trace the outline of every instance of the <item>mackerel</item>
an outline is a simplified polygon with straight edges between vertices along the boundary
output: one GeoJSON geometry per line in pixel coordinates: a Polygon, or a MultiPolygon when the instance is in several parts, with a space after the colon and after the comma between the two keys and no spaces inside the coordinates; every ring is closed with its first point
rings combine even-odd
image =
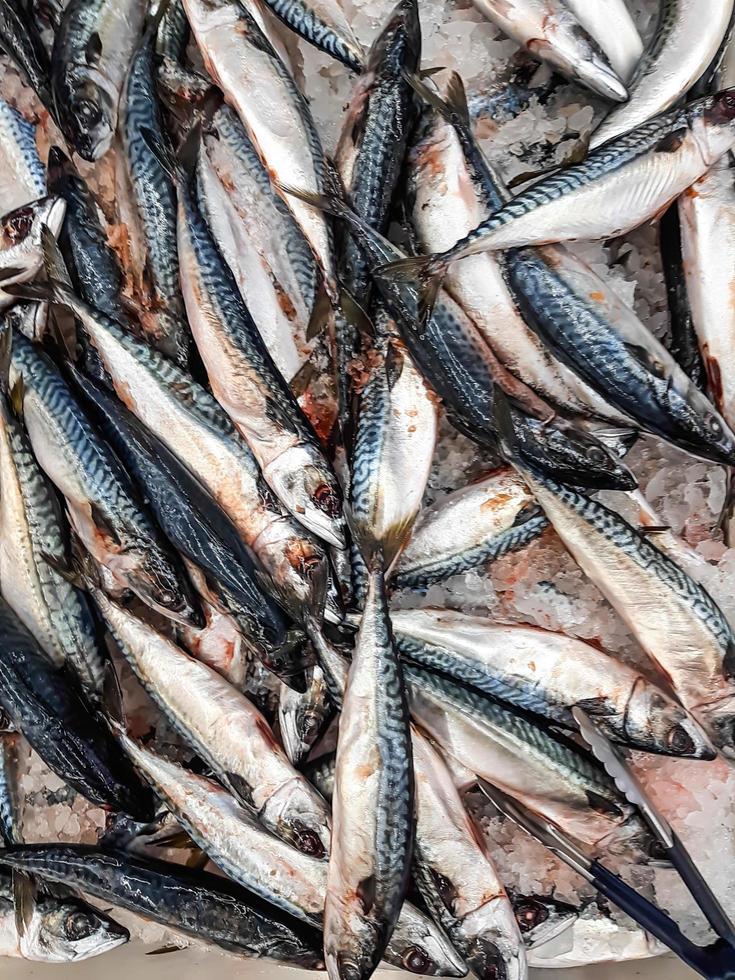
{"type": "Polygon", "coordinates": [[[316,665],[311,669],[305,692],[300,693],[284,684],[281,685],[278,710],[279,730],[286,754],[293,765],[298,766],[304,761],[334,715],[322,667],[316,665]]]}
{"type": "Polygon", "coordinates": [[[34,278],[43,266],[42,240],[44,229],[48,229],[53,236],[57,236],[61,229],[65,213],[65,203],[62,197],[50,195],[24,205],[0,217],[0,308],[5,308],[16,300],[5,288],[13,284],[24,283],[34,278]]]}
{"type": "Polygon", "coordinates": [[[39,156],[36,144],[36,127],[25,119],[20,113],[4,100],[0,99],[0,165],[4,177],[0,192],[0,214],[6,214],[46,195],[46,172],[39,156]]]}
{"type": "Polygon", "coordinates": [[[0,47],[19,68],[47,110],[54,114],[54,103],[49,86],[50,72],[49,58],[35,25],[31,25],[19,5],[11,0],[0,0],[0,47]]]}
{"type": "Polygon", "coordinates": [[[635,72],[644,50],[643,42],[625,0],[565,0],[566,4],[572,12],[582,27],[596,42],[604,52],[608,59],[612,68],[624,83],[628,83],[635,72]]]}
{"type": "Polygon", "coordinates": [[[364,69],[364,52],[338,0],[263,0],[269,9],[297,34],[322,51],[330,55],[358,73],[364,69]]]}

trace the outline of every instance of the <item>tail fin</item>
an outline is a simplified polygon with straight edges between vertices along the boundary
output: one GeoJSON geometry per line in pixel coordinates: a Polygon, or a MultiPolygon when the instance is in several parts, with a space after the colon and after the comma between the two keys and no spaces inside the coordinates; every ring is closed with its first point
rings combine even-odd
{"type": "Polygon", "coordinates": [[[406,257],[386,264],[375,270],[374,277],[389,283],[401,283],[413,285],[417,290],[418,318],[421,325],[425,325],[431,317],[434,305],[448,268],[448,264],[441,254],[406,257]]]}
{"type": "Polygon", "coordinates": [[[418,95],[453,125],[468,129],[470,128],[470,116],[464,83],[460,75],[454,71],[450,72],[445,88],[445,97],[440,96],[435,88],[424,81],[425,75],[421,76],[417,74],[405,71],[404,75],[405,79],[418,95]]]}

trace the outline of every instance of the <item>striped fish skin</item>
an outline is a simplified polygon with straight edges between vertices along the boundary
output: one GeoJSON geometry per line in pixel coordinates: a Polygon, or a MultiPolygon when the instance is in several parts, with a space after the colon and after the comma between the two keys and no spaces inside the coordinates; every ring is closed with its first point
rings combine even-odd
{"type": "Polygon", "coordinates": [[[413,759],[416,790],[416,823],[414,855],[418,886],[427,904],[477,978],[523,980],[528,974],[523,941],[512,906],[479,831],[466,811],[442,758],[425,736],[413,727],[412,732],[413,759]]]}
{"type": "MultiPolygon", "coordinates": [[[[231,0],[183,0],[193,34],[211,77],[222,89],[227,100],[237,112],[272,179],[277,191],[283,184],[322,194],[326,188],[327,172],[323,150],[307,103],[297,88],[289,71],[251,14],[240,4],[231,0]],[[249,94],[255,91],[262,92],[262,98],[252,99],[249,94]]],[[[325,215],[284,193],[283,198],[312,248],[328,292],[333,301],[337,300],[333,243],[331,229],[325,215]]]]}
{"type": "Polygon", "coordinates": [[[191,329],[215,396],[247,441],[260,466],[265,480],[289,512],[310,531],[341,550],[345,545],[340,486],[314,431],[269,354],[228,267],[218,249],[184,179],[179,181],[178,235],[181,282],[191,329]]]}
{"type": "Polygon", "coordinates": [[[2,852],[1,864],[34,873],[47,880],[67,885],[200,940],[246,957],[264,957],[308,969],[318,969],[323,966],[317,933],[220,876],[192,870],[178,864],[134,857],[123,852],[105,851],[83,845],[26,845],[2,852]]]}
{"type": "Polygon", "coordinates": [[[265,0],[268,8],[296,33],[314,46],[335,58],[357,73],[364,69],[364,53],[338,0],[265,0]]]}
{"type": "Polygon", "coordinates": [[[182,0],[170,0],[168,5],[158,26],[156,41],[156,53],[163,59],[169,59],[180,63],[184,58],[188,41],[189,33],[188,23],[182,0]]]}
{"type": "Polygon", "coordinates": [[[71,0],[64,9],[59,27],[55,34],[52,54],[51,81],[54,101],[65,136],[83,159],[93,162],[106,153],[110,146],[117,126],[118,106],[132,55],[139,38],[146,12],[146,4],[140,0],[71,0]]]}
{"type": "Polygon", "coordinates": [[[476,7],[506,33],[538,58],[547,62],[555,69],[605,98],[624,103],[627,97],[627,89],[616,73],[602,48],[580,23],[572,11],[560,0],[473,0],[476,7]]]}
{"type": "Polygon", "coordinates": [[[606,847],[616,847],[641,829],[632,816],[632,811],[596,762],[570,742],[557,737],[524,717],[472,690],[460,687],[448,679],[406,664],[404,668],[413,720],[451,756],[479,776],[520,801],[532,810],[552,820],[578,840],[606,847]]]}
{"type": "Polygon", "coordinates": [[[168,359],[124,330],[112,320],[75,301],[74,310],[91,344],[96,350],[115,391],[126,407],[182,461],[209,491],[237,528],[245,544],[254,551],[288,610],[295,615],[306,606],[313,606],[315,583],[327,570],[327,556],[321,545],[281,509],[263,479],[257,464],[246,444],[238,435],[231,421],[211,395],[168,359]]]}
{"type": "Polygon", "coordinates": [[[273,189],[268,176],[236,113],[224,105],[215,114],[203,138],[197,173],[199,203],[213,236],[236,280],[243,299],[277,368],[286,380],[290,381],[308,357],[312,346],[306,341],[306,333],[317,290],[317,270],[311,251],[288,209],[273,189]]]}
{"type": "Polygon", "coordinates": [[[4,100],[0,99],[0,164],[4,178],[0,192],[0,214],[5,214],[46,195],[46,172],[38,154],[35,138],[36,126],[25,120],[21,114],[4,100]]]}
{"type": "Polygon", "coordinates": [[[50,769],[92,803],[128,813],[137,820],[149,820],[151,815],[151,797],[110,735],[106,726],[99,721],[65,675],[54,667],[5,601],[0,598],[0,621],[2,641],[2,657],[0,661],[0,704],[16,730],[21,733],[50,769]]]}
{"type": "Polygon", "coordinates": [[[34,453],[41,467],[65,498],[70,523],[91,555],[105,567],[111,589],[129,588],[144,602],[165,616],[179,622],[196,624],[200,617],[182,568],[141,503],[120,464],[95,431],[60,374],[47,357],[20,335],[13,339],[11,382],[22,376],[24,388],[23,410],[25,423],[34,453]]]}
{"type": "MultiPolygon", "coordinates": [[[[62,198],[51,195],[20,207],[0,217],[0,271],[3,275],[2,286],[25,282],[35,277],[44,265],[41,240],[42,229],[46,226],[55,237],[60,233],[65,213],[65,203],[62,198]]],[[[16,301],[0,288],[0,308],[4,308],[16,301]]]]}
{"type": "Polygon", "coordinates": [[[533,320],[541,335],[566,362],[617,409],[631,418],[633,423],[696,456],[725,464],[735,462],[735,434],[707,398],[694,384],[628,305],[622,302],[603,280],[590,279],[588,266],[562,245],[549,252],[545,249],[524,251],[515,256],[509,267],[509,280],[522,308],[533,320]],[[549,281],[555,279],[556,289],[550,293],[549,281]]]}
{"type": "Polygon", "coordinates": [[[565,241],[606,239],[627,233],[664,210],[669,203],[694,182],[735,143],[735,90],[726,90],[660,116],[594,150],[585,161],[541,180],[520,194],[435,260],[437,267],[478,252],[565,241]]]}
{"type": "Polygon", "coordinates": [[[148,130],[161,142],[164,138],[164,125],[158,97],[155,69],[155,35],[150,28],[136,48],[127,78],[121,127],[125,154],[146,253],[144,279],[149,295],[139,320],[148,340],[183,367],[187,365],[191,342],[179,281],[176,221],[176,192],[174,182],[156,157],[143,133],[148,130]]]}
{"type": "Polygon", "coordinates": [[[324,920],[325,959],[331,980],[356,980],[370,976],[381,959],[397,920],[408,880],[413,826],[413,776],[407,704],[399,661],[392,639],[383,572],[376,569],[370,571],[367,593],[343,701],[337,750],[333,810],[334,828],[328,875],[324,920]]]}
{"type": "Polygon", "coordinates": [[[34,26],[29,24],[16,3],[11,0],[0,0],[0,46],[22,71],[30,85],[35,91],[46,108],[53,114],[54,105],[49,86],[50,68],[47,52],[34,26]]]}
{"type": "Polygon", "coordinates": [[[524,470],[524,475],[556,531],[587,577],[599,588],[673,688],[683,705],[700,721],[716,746],[726,755],[735,757],[735,686],[732,681],[735,652],[735,637],[727,620],[707,591],[653,544],[612,511],[571,488],[557,484],[541,474],[524,470]]]}
{"type": "Polygon", "coordinates": [[[322,859],[328,852],[330,841],[330,816],[326,803],[310,785],[290,764],[261,713],[225,680],[204,664],[191,658],[171,641],[99,591],[95,591],[95,599],[110,629],[139,680],[175,728],[240,800],[254,811],[265,827],[306,853],[322,859]]]}
{"type": "Polygon", "coordinates": [[[715,0],[708,6],[706,22],[702,23],[702,6],[695,0],[662,0],[658,24],[653,35],[654,39],[644,54],[630,81],[630,98],[627,104],[615,109],[592,135],[589,148],[593,149],[622,134],[638,127],[649,119],[666,110],[686,94],[711,62],[727,29],[733,10],[733,0],[715,0]]]}
{"type": "Polygon", "coordinates": [[[85,595],[55,570],[48,562],[49,557],[64,566],[68,561],[66,533],[57,498],[35,459],[22,425],[12,414],[3,396],[3,403],[0,409],[0,480],[3,490],[0,500],[0,580],[3,597],[34,637],[55,666],[67,665],[90,701],[97,702],[101,696],[104,673],[104,656],[98,644],[97,630],[85,595]]]}
{"type": "MultiPolygon", "coordinates": [[[[408,157],[407,180],[409,215],[423,251],[439,252],[449,248],[511,198],[498,177],[489,167],[469,127],[458,128],[427,108],[417,128],[408,157]]],[[[450,267],[445,282],[445,288],[471,319],[504,366],[542,397],[570,413],[613,420],[617,414],[596,391],[591,388],[547,347],[524,318],[506,280],[506,270],[511,258],[484,251],[450,267]]],[[[436,82],[440,95],[447,99],[450,93],[440,82],[436,82]]]]}
{"type": "Polygon", "coordinates": [[[625,0],[598,0],[594,3],[589,3],[584,0],[565,0],[567,5],[583,28],[596,41],[607,57],[611,66],[623,83],[628,83],[633,75],[643,53],[643,43],[625,0]]]}
{"type": "Polygon", "coordinates": [[[522,481],[508,468],[503,468],[439,499],[419,513],[413,532],[397,563],[392,580],[397,588],[425,589],[432,584],[486,563],[536,540],[548,526],[548,521],[536,508],[533,498],[522,481]]]}
{"type": "Polygon", "coordinates": [[[293,765],[298,766],[305,759],[331,719],[333,712],[323,671],[320,666],[316,665],[311,670],[306,691],[300,694],[284,684],[281,685],[278,710],[279,729],[285,752],[293,765]]]}
{"type": "Polygon", "coordinates": [[[528,626],[494,624],[485,619],[447,610],[425,608],[395,611],[392,618],[397,644],[402,654],[426,668],[439,671],[507,703],[573,729],[572,707],[581,706],[611,739],[641,751],[711,760],[717,755],[696,721],[672,698],[638,672],[596,648],[576,638],[528,626]]]}

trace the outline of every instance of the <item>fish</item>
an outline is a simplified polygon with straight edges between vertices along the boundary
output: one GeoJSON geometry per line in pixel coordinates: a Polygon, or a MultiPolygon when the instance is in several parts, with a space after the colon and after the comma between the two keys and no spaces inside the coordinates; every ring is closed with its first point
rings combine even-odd
{"type": "Polygon", "coordinates": [[[480,252],[567,241],[606,239],[623,235],[658,215],[735,143],[735,90],[728,89],[665,113],[592,151],[586,160],[535,182],[445,251],[389,264],[381,274],[425,283],[425,293],[434,292],[452,262],[480,252]]]}
{"type": "Polygon", "coordinates": [[[60,197],[49,195],[15,209],[0,217],[0,308],[5,308],[16,300],[3,288],[13,284],[22,283],[34,278],[43,266],[42,231],[46,227],[53,236],[59,235],[65,213],[65,201],[60,197]]]}
{"type": "Polygon", "coordinates": [[[178,553],[193,563],[211,580],[218,582],[234,600],[231,609],[250,644],[265,652],[285,644],[288,623],[278,604],[262,591],[259,583],[260,569],[253,554],[245,545],[233,524],[207,491],[160,439],[145,429],[117,398],[75,370],[75,381],[94,408],[100,430],[128,471],[145,490],[147,502],[160,526],[178,553]]]}
{"type": "Polygon", "coordinates": [[[586,576],[594,583],[624,621],[640,645],[689,712],[699,721],[717,748],[730,757],[735,756],[734,693],[735,636],[725,616],[705,588],[688,575],[650,539],[604,505],[525,467],[522,473],[562,541],[586,576]]]}
{"type": "Polygon", "coordinates": [[[548,522],[538,508],[523,482],[509,468],[504,467],[440,498],[420,512],[412,533],[397,562],[392,579],[397,588],[422,590],[437,582],[492,561],[537,539],[548,528],[548,522]]]}
{"type": "Polygon", "coordinates": [[[579,21],[571,8],[559,0],[473,0],[475,7],[492,21],[506,34],[522,45],[535,56],[548,63],[556,70],[601,96],[616,102],[625,102],[629,94],[625,85],[614,69],[603,48],[579,21]]]}
{"type": "Polygon", "coordinates": [[[49,85],[50,67],[48,55],[37,31],[24,15],[21,6],[11,0],[0,0],[0,47],[18,67],[45,107],[53,114],[54,104],[49,85]]]}
{"type": "Polygon", "coordinates": [[[431,912],[444,929],[477,978],[519,980],[528,976],[524,944],[512,905],[479,831],[466,811],[449,772],[431,741],[414,728],[412,732],[414,775],[416,787],[416,824],[414,852],[417,885],[431,912]]]}
{"type": "Polygon", "coordinates": [[[16,730],[20,732],[52,771],[93,804],[115,810],[122,810],[139,820],[151,819],[151,797],[106,727],[93,712],[63,672],[54,667],[4,599],[0,599],[0,615],[2,654],[0,661],[0,704],[16,730]]]}
{"type": "Polygon", "coordinates": [[[293,765],[298,767],[306,758],[314,745],[333,717],[333,712],[323,671],[319,665],[314,665],[311,669],[306,691],[300,694],[284,684],[281,685],[278,711],[279,729],[285,752],[293,765]]]}
{"type": "Polygon", "coordinates": [[[4,100],[0,98],[0,165],[4,178],[0,192],[0,213],[4,215],[47,195],[46,172],[38,153],[35,136],[37,128],[4,100]]]}
{"type": "Polygon", "coordinates": [[[356,73],[360,73],[364,67],[364,52],[338,0],[263,0],[268,8],[299,36],[322,51],[338,60],[356,73]]]}
{"type": "Polygon", "coordinates": [[[651,43],[641,59],[629,83],[630,97],[626,105],[615,108],[592,134],[589,148],[594,149],[628,132],[639,128],[650,119],[668,109],[684,96],[705,70],[715,55],[726,32],[733,12],[733,0],[715,0],[708,9],[706,23],[701,22],[701,5],[695,0],[664,0],[659,6],[659,17],[651,43]]]}
{"type": "MultiPolygon", "coordinates": [[[[338,549],[346,547],[339,484],[315,432],[274,363],[242,298],[233,276],[217,246],[198,207],[187,175],[176,169],[179,204],[178,243],[181,283],[191,330],[215,396],[248,443],[260,467],[263,477],[287,510],[310,531],[338,549]]],[[[196,133],[194,150],[198,153],[199,142],[196,133]]]]}
{"type": "Polygon", "coordinates": [[[309,969],[318,969],[323,966],[318,933],[220,876],[149,858],[144,859],[113,850],[103,851],[91,846],[42,844],[4,850],[0,856],[0,864],[36,874],[45,880],[64,884],[197,939],[242,956],[271,959],[309,969]]]}
{"type": "MultiPolygon", "coordinates": [[[[668,303],[670,339],[666,346],[674,359],[698,388],[704,389],[706,382],[705,370],[698,344],[686,282],[682,253],[681,222],[679,212],[681,197],[668,208],[659,223],[659,245],[668,303]]],[[[717,409],[722,412],[721,404],[717,409]]]]}
{"type": "Polygon", "coordinates": [[[486,619],[444,609],[424,608],[416,610],[396,610],[391,618],[400,654],[428,669],[441,672],[488,695],[573,730],[576,726],[571,711],[575,705],[584,709],[604,733],[615,741],[640,751],[712,761],[716,753],[699,725],[670,695],[639,672],[580,639],[530,626],[491,623],[486,619]]]}
{"type": "Polygon", "coordinates": [[[94,163],[109,150],[117,125],[120,99],[130,62],[144,22],[146,6],[141,0],[123,0],[122,4],[109,0],[72,0],[65,7],[54,40],[51,58],[51,84],[54,103],[63,132],[70,144],[83,159],[94,163]]]}
{"type": "Polygon", "coordinates": [[[585,0],[565,0],[566,4],[582,27],[597,43],[605,54],[612,68],[624,84],[630,82],[643,53],[644,47],[643,42],[625,0],[598,0],[594,3],[590,3],[585,0]]]}
{"type": "Polygon", "coordinates": [[[408,664],[404,664],[412,720],[430,737],[441,745],[443,753],[452,757],[478,776],[519,800],[531,810],[551,820],[579,840],[602,849],[620,850],[645,833],[630,807],[618,793],[610,779],[594,760],[571,741],[551,732],[523,715],[449,679],[408,664]]]}
{"type": "Polygon", "coordinates": [[[329,852],[330,817],[327,805],[306,780],[292,767],[263,716],[248,700],[212,669],[190,657],[176,644],[91,585],[96,603],[129,664],[144,687],[172,725],[240,801],[254,812],[266,827],[306,853],[322,858],[329,852]]]}
{"type": "Polygon", "coordinates": [[[364,525],[356,524],[355,531],[368,571],[367,591],[341,707],[335,771],[332,849],[330,854],[324,920],[324,955],[330,977],[352,980],[370,975],[378,965],[393,932],[408,881],[412,838],[413,776],[407,702],[398,656],[393,643],[385,587],[384,560],[381,545],[364,525]]]}
{"type": "MultiPolygon", "coordinates": [[[[202,53],[208,72],[239,116],[271,177],[275,189],[279,191],[284,182],[318,193],[324,192],[328,178],[326,161],[308,104],[296,86],[289,71],[250,12],[233,0],[184,0],[184,5],[194,38],[202,53]],[[255,100],[247,95],[253,91],[260,91],[263,97],[255,100]]],[[[333,302],[338,302],[334,249],[331,230],[324,215],[283,194],[284,199],[314,253],[326,290],[333,302]]]]}
{"type": "Polygon", "coordinates": [[[23,417],[33,451],[42,469],[64,497],[70,523],[86,548],[107,569],[107,586],[113,590],[129,588],[145,603],[175,621],[195,624],[201,619],[183,569],[142,503],[121,465],[94,429],[69,387],[48,357],[19,334],[12,343],[11,386],[21,377],[23,417]]]}
{"type": "Polygon", "coordinates": [[[277,194],[237,114],[226,105],[216,111],[203,135],[197,170],[197,188],[199,204],[212,234],[236,280],[243,299],[276,366],[286,381],[291,382],[309,356],[313,346],[305,339],[316,296],[318,283],[317,269],[310,249],[290,212],[277,194]]]}
{"type": "Polygon", "coordinates": [[[182,0],[169,0],[163,12],[156,33],[156,52],[163,60],[167,59],[177,62],[183,62],[189,37],[189,28],[182,0]]]}
{"type": "MultiPolygon", "coordinates": [[[[18,392],[8,393],[4,382],[0,382],[2,389],[0,408],[0,483],[3,489],[0,499],[0,588],[4,598],[53,664],[60,669],[65,664],[91,702],[100,702],[104,677],[105,657],[99,645],[97,626],[84,593],[69,582],[53,565],[67,566],[69,559],[66,528],[55,492],[36,461],[22,423],[11,406],[11,400],[23,396],[18,392]]],[[[10,338],[6,335],[4,339],[7,357],[10,338]]]]}
{"type": "Polygon", "coordinates": [[[138,318],[147,339],[183,367],[187,366],[192,342],[180,287],[177,249],[176,190],[171,177],[151,151],[144,132],[151,132],[159,142],[164,139],[164,123],[157,90],[155,67],[155,51],[157,18],[153,17],[132,57],[125,88],[121,125],[123,144],[145,250],[144,283],[148,294],[145,307],[138,318]]]}
{"type": "MultiPolygon", "coordinates": [[[[107,377],[121,401],[199,479],[236,526],[245,544],[253,550],[273,583],[273,587],[291,614],[316,605],[316,582],[327,577],[327,556],[321,544],[282,510],[263,479],[255,459],[227,415],[204,387],[149,345],[128,333],[114,320],[74,299],[74,310],[80,326],[99,357],[107,377]]],[[[72,295],[66,289],[56,296],[71,301],[72,295]]],[[[327,614],[339,619],[338,611],[327,607],[327,614]]]]}

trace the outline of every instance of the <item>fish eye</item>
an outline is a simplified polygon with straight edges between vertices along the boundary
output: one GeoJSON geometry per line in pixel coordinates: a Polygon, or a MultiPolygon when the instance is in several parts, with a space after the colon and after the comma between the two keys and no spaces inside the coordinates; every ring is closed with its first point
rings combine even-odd
{"type": "Polygon", "coordinates": [[[418,974],[426,974],[433,967],[433,963],[430,957],[424,950],[417,946],[410,946],[405,951],[402,958],[402,962],[405,968],[410,972],[418,974]]]}
{"type": "Polygon", "coordinates": [[[677,725],[672,728],[667,737],[667,744],[670,750],[679,755],[693,754],[695,748],[693,740],[681,726],[677,725]]]}
{"type": "MultiPolygon", "coordinates": [[[[716,435],[720,435],[722,432],[722,427],[719,421],[714,417],[710,417],[708,420],[708,426],[711,432],[716,435]]],[[[735,97],[734,99],[734,105],[735,103],[735,97]]]]}
{"type": "Polygon", "coordinates": [[[3,232],[6,240],[12,243],[19,242],[26,238],[31,229],[33,221],[33,212],[31,208],[22,208],[17,210],[4,220],[3,225],[3,232]]]}
{"type": "Polygon", "coordinates": [[[338,498],[331,487],[326,483],[322,483],[314,490],[312,499],[315,505],[322,511],[331,517],[335,517],[339,515],[340,511],[340,503],[338,498]]]}
{"type": "Polygon", "coordinates": [[[541,904],[537,902],[528,901],[515,907],[515,915],[522,933],[529,932],[548,919],[549,913],[547,909],[541,904]]]}
{"type": "Polygon", "coordinates": [[[588,457],[592,462],[601,464],[607,461],[607,457],[603,449],[597,446],[592,446],[588,451],[588,457]]]}
{"type": "Polygon", "coordinates": [[[89,917],[81,912],[70,912],[64,923],[64,928],[66,936],[71,940],[80,940],[88,937],[92,934],[93,928],[89,917]]]}
{"type": "Polygon", "coordinates": [[[86,124],[90,122],[99,116],[99,112],[97,106],[89,100],[83,98],[76,107],[76,112],[86,124]]]}

